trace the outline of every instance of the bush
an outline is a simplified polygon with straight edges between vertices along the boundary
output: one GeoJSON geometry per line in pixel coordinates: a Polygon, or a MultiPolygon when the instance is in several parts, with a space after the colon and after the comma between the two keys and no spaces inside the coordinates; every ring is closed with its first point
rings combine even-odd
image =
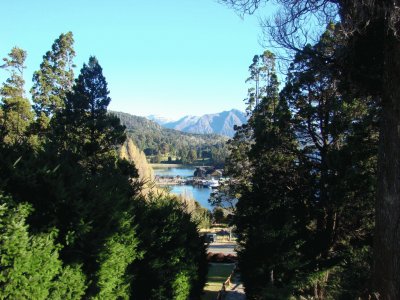
{"type": "Polygon", "coordinates": [[[53,242],[58,232],[54,230],[49,233],[45,233],[33,235],[29,235],[26,223],[26,219],[32,207],[26,204],[20,204],[12,208],[11,199],[0,196],[0,257],[1,261],[0,276],[0,299],[79,299],[84,293],[86,288],[85,281],[85,277],[81,271],[80,266],[67,266],[63,267],[62,262],[59,258],[59,251],[61,247],[53,242]]]}
{"type": "Polygon", "coordinates": [[[224,255],[226,254],[220,253],[208,253],[207,257],[207,261],[209,262],[216,263],[236,263],[237,261],[237,256],[230,254],[224,255]]]}
{"type": "Polygon", "coordinates": [[[137,203],[137,216],[136,221],[139,240],[138,250],[144,253],[143,257],[132,264],[131,272],[133,276],[133,285],[134,297],[138,299],[158,300],[177,299],[199,299],[206,281],[207,268],[206,251],[203,240],[199,235],[196,223],[192,221],[191,215],[185,211],[181,204],[176,201],[174,197],[150,195],[150,199],[148,203],[141,201],[137,203]]]}

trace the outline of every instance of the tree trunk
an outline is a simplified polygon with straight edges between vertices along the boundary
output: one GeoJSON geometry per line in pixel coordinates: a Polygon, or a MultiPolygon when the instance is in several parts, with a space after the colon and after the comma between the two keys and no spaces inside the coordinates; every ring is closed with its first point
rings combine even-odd
{"type": "Polygon", "coordinates": [[[376,209],[375,246],[374,247],[374,278],[376,290],[380,295],[381,299],[385,299],[395,300],[400,299],[400,40],[395,37],[393,33],[389,30],[386,34],[384,53],[382,108],[379,155],[378,166],[378,183],[376,209]]]}

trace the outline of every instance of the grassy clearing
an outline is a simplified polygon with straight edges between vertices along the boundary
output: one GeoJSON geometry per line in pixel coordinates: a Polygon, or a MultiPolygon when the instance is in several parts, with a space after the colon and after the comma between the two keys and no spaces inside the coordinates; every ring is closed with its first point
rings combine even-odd
{"type": "Polygon", "coordinates": [[[234,267],[234,264],[223,264],[213,263],[209,265],[209,268],[206,285],[204,289],[205,293],[202,298],[202,300],[215,300],[217,296],[218,292],[221,288],[223,283],[228,277],[231,273],[234,267]]]}

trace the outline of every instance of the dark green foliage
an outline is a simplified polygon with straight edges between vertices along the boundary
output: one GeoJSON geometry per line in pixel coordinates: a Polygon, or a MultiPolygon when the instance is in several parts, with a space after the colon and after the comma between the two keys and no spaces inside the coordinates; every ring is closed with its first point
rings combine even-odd
{"type": "Polygon", "coordinates": [[[137,202],[137,230],[140,241],[139,248],[144,251],[143,258],[135,261],[132,266],[133,278],[133,290],[134,298],[141,299],[198,299],[205,283],[207,271],[206,251],[203,239],[199,235],[196,224],[191,221],[191,215],[185,212],[179,203],[175,199],[164,196],[160,197],[152,195],[149,203],[137,202]]]}
{"type": "Polygon", "coordinates": [[[134,216],[132,198],[138,191],[140,185],[131,183],[131,177],[137,177],[137,170],[127,168],[127,163],[118,159],[117,148],[125,140],[124,127],[120,125],[118,119],[107,114],[107,107],[110,101],[108,95],[107,84],[97,60],[91,57],[88,65],[84,65],[74,87],[72,93],[68,94],[63,109],[54,116],[51,125],[52,131],[49,135],[50,139],[46,146],[50,154],[61,160],[58,169],[59,173],[51,191],[56,191],[52,202],[58,212],[50,212],[51,217],[58,217],[55,221],[63,234],[67,246],[63,252],[64,259],[71,262],[76,260],[84,262],[84,269],[91,281],[87,295],[102,297],[109,296],[114,293],[126,299],[130,293],[129,286],[129,277],[126,273],[126,268],[136,257],[136,239],[131,219],[134,216]],[[69,211],[68,222],[65,218],[65,210],[58,211],[61,205],[69,211]],[[119,256],[118,264],[112,263],[117,261],[115,256],[119,256]],[[60,183],[65,184],[60,192],[60,183]],[[54,203],[54,198],[59,200],[54,203]],[[112,275],[118,276],[112,279],[112,275]]]}
{"type": "Polygon", "coordinates": [[[61,34],[54,42],[51,50],[47,52],[43,57],[43,61],[40,66],[40,70],[36,71],[33,76],[33,80],[34,84],[31,90],[34,107],[38,120],[38,122],[48,126],[48,123],[52,115],[59,111],[64,107],[64,103],[67,93],[71,91],[74,81],[73,64],[73,60],[75,53],[73,46],[74,41],[72,31],[65,34],[61,34]]]}
{"type": "MultiPolygon", "coordinates": [[[[340,59],[341,79],[350,78],[351,84],[357,94],[365,98],[372,97],[375,105],[382,107],[379,119],[379,147],[377,183],[375,210],[374,263],[373,273],[374,281],[371,285],[370,295],[377,298],[388,299],[400,299],[400,263],[400,254],[399,250],[400,232],[398,227],[400,216],[400,178],[399,174],[400,140],[398,129],[400,125],[400,84],[400,53],[399,24],[400,16],[398,8],[400,3],[398,0],[390,1],[366,1],[362,0],[316,1],[279,0],[275,3],[282,5],[272,20],[266,22],[266,27],[270,40],[289,51],[300,50],[299,44],[309,39],[309,31],[305,29],[312,23],[321,25],[332,20],[341,20],[341,30],[344,34],[346,42],[341,50],[344,60],[340,59]]],[[[253,13],[267,1],[263,0],[221,0],[242,13],[253,13]]]]}
{"type": "MultiPolygon", "coordinates": [[[[117,119],[106,114],[106,109],[109,102],[107,87],[99,65],[95,59],[91,59],[89,65],[83,68],[72,93],[66,98],[64,107],[52,119],[45,142],[40,150],[35,152],[28,148],[2,147],[1,173],[4,190],[13,195],[16,202],[20,203],[28,200],[35,209],[29,218],[32,231],[39,232],[55,227],[59,230],[57,240],[63,247],[60,254],[64,262],[81,264],[89,283],[86,292],[86,297],[101,297],[105,295],[109,298],[113,293],[127,299],[130,294],[130,276],[126,272],[128,266],[137,256],[136,247],[137,241],[133,224],[133,197],[139,193],[140,185],[132,181],[137,175],[136,169],[127,162],[118,160],[117,148],[124,139],[124,130],[117,119]]],[[[72,276],[67,272],[65,276],[72,276]]]]}
{"type": "Polygon", "coordinates": [[[128,272],[127,267],[140,256],[137,250],[138,240],[136,236],[132,219],[127,216],[121,219],[121,223],[117,232],[107,240],[104,248],[99,254],[99,259],[100,267],[97,275],[98,277],[98,284],[100,291],[95,299],[129,299],[129,295],[131,295],[131,283],[133,276],[128,272]]]}
{"type": "Polygon", "coordinates": [[[239,198],[247,191],[251,188],[251,183],[250,179],[254,169],[250,162],[248,157],[252,142],[252,130],[249,124],[243,124],[242,126],[238,126],[235,128],[236,132],[233,138],[227,142],[229,154],[226,159],[226,163],[224,167],[224,173],[231,178],[219,186],[217,192],[212,193],[209,202],[214,206],[220,207],[228,209],[232,212],[235,212],[237,200],[239,198]]]}
{"type": "Polygon", "coordinates": [[[83,163],[92,174],[96,174],[96,169],[103,167],[101,161],[109,159],[116,154],[117,147],[125,141],[124,127],[120,125],[119,119],[114,116],[107,114],[107,107],[110,101],[107,85],[100,66],[96,58],[90,57],[88,65],[84,65],[73,89],[73,92],[68,94],[65,103],[65,109],[58,113],[54,119],[52,124],[53,132],[50,136],[52,143],[57,145],[59,152],[68,151],[75,156],[80,158],[82,165],[83,163]]]}
{"type": "MultiPolygon", "coordinates": [[[[220,194],[215,196],[211,201],[216,205],[232,208],[237,199],[250,190],[252,185],[251,178],[254,173],[254,167],[249,157],[252,146],[254,143],[254,129],[264,130],[262,122],[273,121],[269,119],[274,116],[275,111],[278,105],[278,86],[277,77],[275,73],[275,57],[271,52],[266,51],[261,55],[254,56],[252,64],[249,67],[250,77],[245,81],[254,85],[254,86],[248,89],[248,98],[244,100],[248,106],[247,111],[250,117],[248,123],[240,126],[236,126],[234,138],[228,141],[228,150],[229,154],[226,160],[225,173],[234,179],[219,188],[220,194]]],[[[259,151],[254,148],[253,152],[259,151]]]]}
{"type": "Polygon", "coordinates": [[[46,234],[29,235],[26,223],[26,219],[31,209],[29,205],[25,204],[21,204],[14,206],[10,198],[7,198],[0,195],[0,262],[1,266],[0,271],[0,299],[78,299],[82,297],[86,288],[85,281],[85,277],[79,266],[64,266],[59,257],[60,246],[55,244],[54,239],[58,232],[54,230],[46,234]]]}
{"type": "Polygon", "coordinates": [[[33,114],[31,110],[29,101],[25,95],[23,73],[24,65],[27,54],[24,50],[14,47],[9,54],[9,58],[4,58],[5,63],[5,67],[10,74],[10,76],[2,86],[0,90],[1,99],[0,106],[0,142],[6,144],[12,145],[25,143],[29,139],[28,130],[30,125],[33,120],[33,114]]]}
{"type": "MultiPolygon", "coordinates": [[[[304,204],[297,201],[308,192],[299,176],[301,171],[295,155],[296,143],[293,133],[289,125],[290,115],[288,106],[284,99],[278,97],[278,85],[273,64],[268,63],[270,79],[266,78],[266,85],[262,88],[264,96],[258,101],[249,120],[249,125],[252,129],[251,142],[242,141],[247,150],[243,157],[247,164],[251,165],[252,172],[239,181],[242,187],[241,196],[237,205],[235,221],[238,231],[240,243],[242,248],[239,252],[239,262],[248,295],[252,297],[260,297],[263,289],[269,285],[281,286],[298,266],[298,249],[303,245],[304,223],[304,204]]],[[[267,62],[274,59],[272,53],[266,52],[267,62]]]]}
{"type": "MultiPolygon", "coordinates": [[[[280,95],[272,63],[266,64],[270,78],[260,90],[265,92],[258,101],[257,95],[262,92],[255,92],[254,108],[248,124],[239,129],[231,145],[233,150],[228,161],[228,172],[234,177],[232,191],[239,197],[235,219],[240,243],[239,262],[249,299],[287,299],[293,296],[313,297],[317,299],[346,299],[359,297],[368,286],[370,261],[374,210],[373,201],[375,192],[377,140],[377,122],[378,110],[371,99],[358,99],[345,89],[337,62],[342,43],[342,37],[334,25],[330,25],[316,46],[308,46],[299,53],[291,65],[286,85],[280,95]],[[240,172],[243,165],[249,165],[248,172],[240,172]]],[[[266,63],[273,59],[273,55],[268,53],[266,63]]]]}
{"type": "MultiPolygon", "coordinates": [[[[140,299],[135,293],[136,277],[145,282],[153,280],[145,269],[135,270],[135,264],[142,263],[158,274],[171,274],[166,277],[168,282],[161,280],[151,287],[166,299],[198,299],[205,281],[206,261],[204,244],[190,215],[183,210],[181,202],[174,200],[155,200],[148,205],[140,194],[142,186],[138,181],[138,172],[134,165],[127,161],[119,158],[118,150],[126,137],[125,132],[117,117],[106,112],[109,101],[107,83],[97,60],[91,57],[72,87],[72,33],[60,36],[46,56],[40,70],[34,76],[35,84],[33,89],[37,122],[32,126],[32,113],[28,101],[24,97],[23,81],[21,74],[26,53],[15,47],[6,63],[12,76],[2,87],[0,162],[0,189],[13,198],[0,196],[0,299],[140,299]],[[160,235],[161,247],[152,244],[156,239],[160,235]],[[148,240],[145,232],[152,232],[153,241],[148,240]],[[159,252],[160,248],[166,250],[165,254],[159,252]],[[155,218],[147,221],[147,216],[155,218]],[[163,222],[157,223],[159,217],[163,222]]],[[[168,149],[168,145],[163,145],[164,150],[168,149]]]]}
{"type": "MultiPolygon", "coordinates": [[[[335,289],[329,288],[331,277],[341,277],[339,267],[348,261],[358,260],[352,255],[370,250],[373,225],[377,143],[377,110],[368,100],[351,97],[351,93],[341,90],[341,81],[340,70],[335,65],[336,54],[340,49],[342,37],[332,23],[315,46],[306,48],[303,53],[298,55],[291,67],[291,72],[283,96],[288,99],[294,112],[293,127],[302,144],[301,156],[313,177],[309,184],[312,189],[312,195],[309,199],[310,207],[310,220],[314,227],[310,227],[308,245],[310,260],[306,268],[310,282],[303,281],[318,290],[319,297],[325,297],[326,290],[337,291],[336,297],[340,297],[340,286],[344,281],[338,282],[335,289]],[[353,231],[358,234],[348,234],[353,231]]],[[[353,279],[353,284],[366,287],[365,280],[357,283],[353,279]]],[[[357,269],[354,269],[352,276],[357,277],[357,269]]]]}

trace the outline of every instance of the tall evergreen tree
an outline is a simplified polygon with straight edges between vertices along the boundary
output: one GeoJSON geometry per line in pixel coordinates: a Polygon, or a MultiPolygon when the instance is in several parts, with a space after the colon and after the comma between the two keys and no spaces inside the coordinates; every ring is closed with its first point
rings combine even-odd
{"type": "MultiPolygon", "coordinates": [[[[365,142],[358,145],[352,144],[352,153],[348,152],[348,144],[359,132],[355,132],[355,124],[368,121],[368,116],[375,113],[361,100],[352,96],[350,91],[343,90],[343,76],[335,62],[343,44],[343,37],[337,26],[330,24],[316,45],[305,47],[296,57],[290,68],[290,74],[282,95],[287,98],[294,116],[293,124],[296,135],[300,143],[301,160],[305,162],[309,174],[314,175],[309,182],[311,191],[308,201],[310,206],[309,219],[316,227],[309,231],[307,245],[307,254],[310,262],[305,269],[314,294],[317,299],[324,299],[336,291],[332,287],[332,277],[339,277],[338,267],[347,259],[352,260],[347,255],[351,252],[355,253],[365,246],[364,250],[370,249],[370,242],[373,211],[373,187],[364,185],[363,180],[355,184],[354,177],[350,179],[351,170],[358,164],[364,164],[374,156],[375,143],[365,142]],[[370,154],[362,158],[353,155],[360,152],[362,144],[371,150],[370,154]],[[351,230],[356,230],[364,233],[359,236],[352,236],[347,233],[351,230]],[[370,191],[359,198],[360,186],[370,191]],[[347,214],[351,212],[354,217],[348,219],[347,214]]],[[[372,162],[369,168],[360,171],[360,178],[369,178],[369,183],[373,183],[375,169],[372,162]]],[[[372,130],[374,125],[363,124],[372,130]]],[[[369,132],[372,137],[376,129],[369,132]]]]}
{"type": "MultiPolygon", "coordinates": [[[[97,60],[93,56],[84,66],[72,89],[61,98],[63,104],[52,111],[45,109],[39,113],[51,121],[42,133],[46,136],[40,147],[34,151],[29,147],[20,147],[19,143],[28,138],[27,124],[23,131],[1,131],[7,134],[14,133],[16,144],[0,143],[0,189],[13,198],[0,196],[0,261],[0,298],[71,299],[127,299],[140,297],[141,293],[148,295],[149,291],[156,299],[198,299],[204,285],[207,269],[204,243],[190,214],[181,209],[175,199],[165,199],[164,203],[148,204],[140,194],[141,186],[135,166],[118,157],[117,151],[125,139],[124,127],[120,125],[118,118],[107,113],[107,107],[110,101],[107,83],[97,60]],[[151,290],[136,288],[137,283],[149,283],[151,290]],[[132,267],[139,263],[148,268],[149,272],[132,267]]],[[[7,91],[1,112],[10,110],[4,104],[9,103],[12,95],[22,96],[23,90],[14,88],[22,77],[14,76],[1,91],[7,91]]],[[[14,59],[6,60],[6,66],[13,70],[23,66],[24,52],[15,51],[14,59]]],[[[57,81],[48,85],[58,92],[57,81]]],[[[1,116],[2,126],[5,116],[2,112],[1,116]]],[[[12,75],[20,75],[16,70],[12,75]]],[[[69,83],[63,82],[64,88],[69,83]]]]}
{"type": "Polygon", "coordinates": [[[117,149],[125,138],[124,129],[117,118],[107,114],[107,106],[111,100],[108,96],[107,84],[96,58],[90,58],[89,66],[85,64],[72,92],[64,100],[64,105],[53,117],[46,133],[48,138],[36,155],[20,158],[14,155],[9,159],[1,164],[4,190],[13,196],[16,202],[20,203],[28,200],[35,209],[28,219],[33,232],[40,232],[55,227],[60,231],[56,241],[64,246],[60,252],[62,260],[69,264],[81,264],[89,283],[84,297],[109,297],[114,293],[124,298],[128,298],[130,293],[130,277],[127,273],[127,267],[137,256],[136,248],[137,240],[132,219],[134,215],[133,199],[138,193],[140,185],[134,181],[137,176],[137,170],[127,162],[119,159],[117,149]]]}
{"type": "Polygon", "coordinates": [[[94,175],[96,170],[103,167],[101,161],[107,161],[112,156],[117,156],[116,150],[125,140],[126,136],[124,131],[125,127],[121,125],[118,118],[113,115],[107,114],[107,108],[111,100],[108,95],[109,93],[106,80],[102,73],[102,69],[95,57],[90,57],[89,63],[84,65],[74,87],[72,92],[68,94],[64,104],[65,108],[58,114],[53,123],[54,133],[52,137],[53,141],[60,147],[59,151],[67,150],[72,152],[87,168],[94,175]]]}
{"type": "Polygon", "coordinates": [[[61,34],[54,42],[51,50],[47,52],[43,57],[43,61],[40,66],[40,69],[33,74],[33,86],[31,90],[32,98],[34,104],[33,106],[37,116],[37,121],[39,128],[46,129],[51,116],[64,107],[64,101],[67,93],[71,91],[74,81],[74,74],[73,69],[74,67],[73,60],[75,53],[73,46],[74,41],[72,31],[65,34],[61,34]]]}
{"type": "Polygon", "coordinates": [[[250,183],[249,188],[243,190],[238,200],[236,215],[234,220],[237,227],[241,249],[239,253],[239,262],[248,295],[254,297],[263,293],[263,289],[269,285],[280,284],[287,278],[286,272],[293,271],[291,267],[295,265],[296,252],[290,244],[301,245],[301,241],[298,235],[304,227],[301,222],[302,205],[295,200],[305,192],[301,192],[295,154],[296,145],[290,124],[290,114],[288,106],[284,99],[279,99],[277,78],[274,67],[274,55],[266,50],[263,70],[267,75],[262,86],[263,96],[255,107],[249,120],[249,124],[252,134],[252,142],[246,155],[252,171],[248,179],[250,183]]]}
{"type": "Polygon", "coordinates": [[[250,76],[245,82],[251,82],[255,86],[249,89],[249,97],[247,102],[248,106],[248,110],[251,112],[259,103],[262,98],[272,91],[268,89],[272,88],[272,84],[271,80],[276,80],[276,75],[271,73],[275,68],[275,57],[273,53],[267,50],[260,55],[254,55],[252,63],[249,67],[250,76]]]}
{"type": "Polygon", "coordinates": [[[33,113],[32,113],[29,101],[26,97],[25,94],[23,74],[25,60],[27,55],[25,51],[17,47],[14,47],[9,54],[9,58],[4,58],[5,63],[4,67],[9,71],[10,77],[3,84],[0,90],[1,99],[0,132],[0,136],[1,142],[10,145],[20,144],[28,139],[27,131],[33,119],[33,113]]]}
{"type": "Polygon", "coordinates": [[[285,87],[279,96],[276,78],[273,68],[266,94],[255,107],[249,120],[252,136],[250,148],[244,155],[250,165],[249,188],[243,189],[238,201],[235,222],[238,229],[240,246],[239,261],[249,299],[286,299],[293,295],[325,299],[330,297],[341,299],[360,296],[369,278],[361,270],[370,268],[371,243],[376,155],[376,131],[377,108],[369,102],[354,97],[344,84],[340,70],[335,63],[337,54],[341,49],[341,35],[332,23],[316,45],[308,46],[298,53],[290,68],[290,73],[285,87]]]}
{"type": "MultiPolygon", "coordinates": [[[[377,105],[382,105],[379,156],[379,170],[376,206],[376,227],[374,256],[375,264],[374,269],[375,293],[384,299],[400,299],[400,277],[399,250],[400,232],[397,228],[400,217],[400,196],[398,192],[400,185],[399,166],[400,154],[400,140],[397,128],[400,126],[400,90],[399,55],[400,51],[399,32],[399,24],[400,14],[398,8],[400,4],[398,0],[390,1],[370,1],[358,0],[354,1],[342,0],[336,1],[278,0],[282,7],[278,16],[274,18],[274,24],[268,23],[271,37],[287,49],[293,50],[298,46],[299,34],[304,34],[304,26],[308,27],[310,18],[317,17],[322,22],[333,20],[339,16],[348,38],[346,49],[348,59],[343,66],[346,71],[343,75],[350,75],[356,89],[366,97],[372,97],[377,105]]],[[[222,0],[244,13],[252,13],[267,0],[222,0]]]]}

